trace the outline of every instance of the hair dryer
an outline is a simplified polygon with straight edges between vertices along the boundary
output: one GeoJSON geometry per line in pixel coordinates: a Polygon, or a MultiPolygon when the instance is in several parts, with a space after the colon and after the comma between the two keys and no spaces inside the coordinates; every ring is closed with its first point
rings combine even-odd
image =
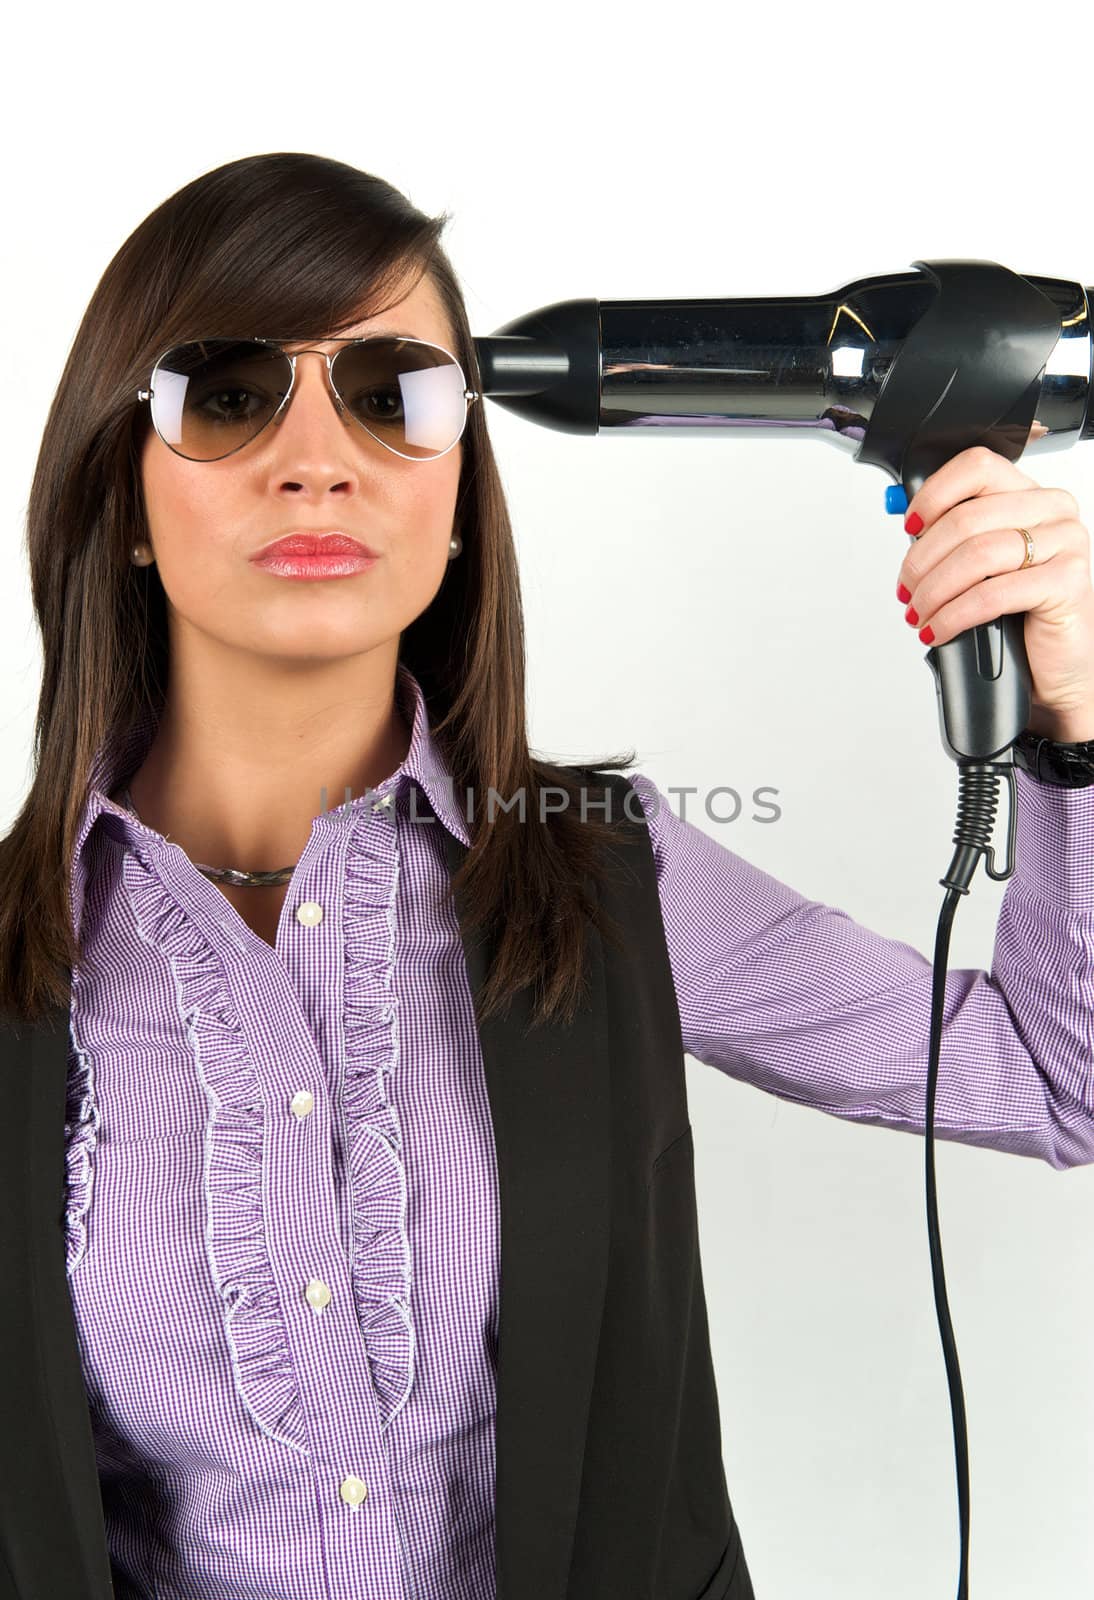
{"type": "MultiPolygon", "coordinates": [[[[796,297],[558,302],[514,319],[492,335],[475,338],[481,393],[514,413],[557,430],[587,434],[619,428],[827,438],[864,463],[882,467],[905,491],[888,502],[899,511],[943,461],[978,443],[1014,461],[1026,450],[1058,449],[1094,434],[1090,293],[1081,284],[1065,279],[1022,276],[993,261],[955,259],[913,263],[920,271],[862,278],[826,295],[796,297]]],[[[945,882],[965,892],[980,853],[988,854],[988,875],[1005,879],[1013,869],[1013,828],[1006,871],[995,872],[987,846],[996,788],[983,775],[1013,766],[1012,745],[1031,713],[1023,616],[1014,614],[969,630],[926,654],[935,680],[943,747],[967,774],[963,788],[967,828],[945,882]]]]}
{"type": "MultiPolygon", "coordinates": [[[[919,270],[862,278],[822,296],[558,302],[515,319],[475,342],[481,393],[518,415],[556,430],[588,435],[620,428],[827,439],[893,477],[886,508],[902,512],[928,476],[960,451],[981,443],[1013,462],[1028,450],[1060,449],[1094,435],[1090,289],[1068,279],[1022,276],[993,261],[950,259],[912,263],[919,270]]],[[[957,1471],[961,1542],[958,1600],[968,1600],[969,1496],[964,1400],[945,1290],[935,1189],[933,1124],[950,924],[982,853],[989,876],[1004,879],[1013,872],[1016,805],[1013,744],[1030,717],[1030,676],[1021,614],[975,627],[926,653],[936,689],[943,745],[959,771],[958,819],[935,947],[926,1111],[927,1217],[935,1301],[949,1384],[957,1471]],[[1010,821],[1006,870],[995,871],[990,842],[1001,776],[1010,784],[1010,821]]]]}

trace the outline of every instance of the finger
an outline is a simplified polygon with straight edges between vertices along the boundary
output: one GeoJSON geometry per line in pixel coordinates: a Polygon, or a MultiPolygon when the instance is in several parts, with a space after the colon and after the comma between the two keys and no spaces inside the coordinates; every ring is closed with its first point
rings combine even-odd
{"type": "Polygon", "coordinates": [[[1087,535],[1079,519],[1079,506],[1074,496],[1066,488],[1035,485],[1032,489],[989,492],[961,502],[945,511],[918,535],[906,559],[911,562],[913,570],[922,576],[932,561],[948,553],[962,540],[990,530],[1025,527],[1032,532],[1041,524],[1056,520],[1070,520],[1075,522],[1074,536],[1080,541],[1087,535]]]}
{"type": "Polygon", "coordinates": [[[914,593],[967,547],[972,551],[960,559],[981,564],[980,577],[994,575],[1019,565],[1027,552],[1021,528],[1028,530],[1035,545],[1034,560],[1040,562],[1065,549],[1090,556],[1090,536],[1085,524],[1075,519],[1069,510],[1073,498],[1065,491],[1041,489],[1028,495],[1021,493],[980,498],[953,509],[933,529],[908,548],[898,574],[898,584],[914,593]],[[1006,500],[1006,517],[1000,504],[991,510],[991,501],[1006,500]],[[1055,517],[1045,515],[1055,506],[1060,509],[1055,517]]]}
{"type": "Polygon", "coordinates": [[[917,515],[925,529],[954,505],[980,494],[1037,487],[1036,481],[998,453],[983,446],[974,446],[952,457],[933,473],[913,496],[907,508],[906,523],[917,515]]]}
{"type": "MultiPolygon", "coordinates": [[[[991,528],[966,538],[929,566],[922,576],[910,569],[919,550],[911,551],[902,566],[897,598],[909,593],[907,620],[911,626],[921,627],[958,597],[989,579],[1021,571],[1027,552],[1025,541],[1016,528],[991,528]]],[[[1040,568],[1063,554],[1081,555],[1071,522],[1060,521],[1038,524],[1034,541],[1034,562],[1030,565],[1040,568]]]]}
{"type": "Polygon", "coordinates": [[[961,593],[928,614],[919,614],[917,624],[920,640],[927,644],[943,644],[970,628],[1008,614],[1025,613],[1036,610],[1050,621],[1054,612],[1062,616],[1080,606],[1089,587],[1089,572],[1084,572],[1084,562],[1070,550],[1054,557],[1046,563],[988,578],[961,593]]]}

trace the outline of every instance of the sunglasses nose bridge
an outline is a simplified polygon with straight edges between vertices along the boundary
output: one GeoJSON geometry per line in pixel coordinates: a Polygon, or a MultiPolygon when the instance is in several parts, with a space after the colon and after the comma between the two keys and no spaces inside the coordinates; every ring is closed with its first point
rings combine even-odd
{"type": "Polygon", "coordinates": [[[339,352],[325,352],[317,348],[312,347],[294,352],[283,351],[291,366],[291,381],[289,391],[280,410],[280,416],[283,418],[296,395],[299,386],[298,379],[297,363],[300,356],[314,354],[323,361],[328,397],[340,417],[346,408],[335,383],[332,368],[334,356],[339,352]]]}

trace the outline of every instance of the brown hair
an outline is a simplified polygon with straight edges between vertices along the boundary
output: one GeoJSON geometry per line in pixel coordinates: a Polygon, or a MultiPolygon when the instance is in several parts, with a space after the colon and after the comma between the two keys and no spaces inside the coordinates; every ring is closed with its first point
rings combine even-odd
{"type": "MultiPolygon", "coordinates": [[[[81,954],[72,929],[69,877],[94,754],[109,734],[123,734],[149,704],[162,709],[168,664],[166,596],[154,567],[135,567],[128,558],[135,539],[147,537],[139,462],[149,417],[134,399],[165,347],[216,330],[259,332],[269,337],[327,339],[398,302],[410,270],[429,273],[444,303],[468,386],[480,389],[476,352],[457,278],[439,241],[449,214],[429,218],[381,178],[318,155],[282,151],[233,160],[189,182],[150,213],[121,246],[97,284],[76,334],[47,417],[28,502],[27,533],[32,599],[44,649],[30,790],[11,830],[0,842],[0,1008],[32,1024],[68,999],[71,970],[81,954]]],[[[527,983],[535,987],[534,1021],[572,1018],[582,991],[586,918],[617,942],[620,934],[589,891],[607,864],[603,851],[619,820],[583,813],[576,800],[592,768],[566,768],[531,757],[526,740],[524,615],[511,524],[481,402],[469,408],[455,518],[465,544],[430,605],[401,635],[400,657],[421,683],[433,732],[460,796],[471,790],[469,854],[451,885],[464,895],[463,928],[483,925],[495,940],[495,955],[480,1003],[480,1018],[499,1010],[527,983]],[[541,815],[540,790],[548,786],[564,791],[563,808],[541,815]],[[524,791],[525,819],[504,804],[524,791]],[[503,804],[487,805],[490,788],[503,804]]],[[[596,763],[604,772],[633,765],[634,752],[596,763]]]]}

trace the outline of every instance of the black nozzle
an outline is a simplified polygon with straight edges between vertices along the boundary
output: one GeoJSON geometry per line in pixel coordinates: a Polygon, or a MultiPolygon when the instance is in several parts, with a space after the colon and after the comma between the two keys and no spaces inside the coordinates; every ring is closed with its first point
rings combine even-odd
{"type": "Polygon", "coordinates": [[[599,302],[595,299],[577,299],[555,303],[517,318],[488,336],[475,337],[481,392],[513,413],[565,432],[594,435],[598,432],[600,407],[600,345],[599,302]]]}

